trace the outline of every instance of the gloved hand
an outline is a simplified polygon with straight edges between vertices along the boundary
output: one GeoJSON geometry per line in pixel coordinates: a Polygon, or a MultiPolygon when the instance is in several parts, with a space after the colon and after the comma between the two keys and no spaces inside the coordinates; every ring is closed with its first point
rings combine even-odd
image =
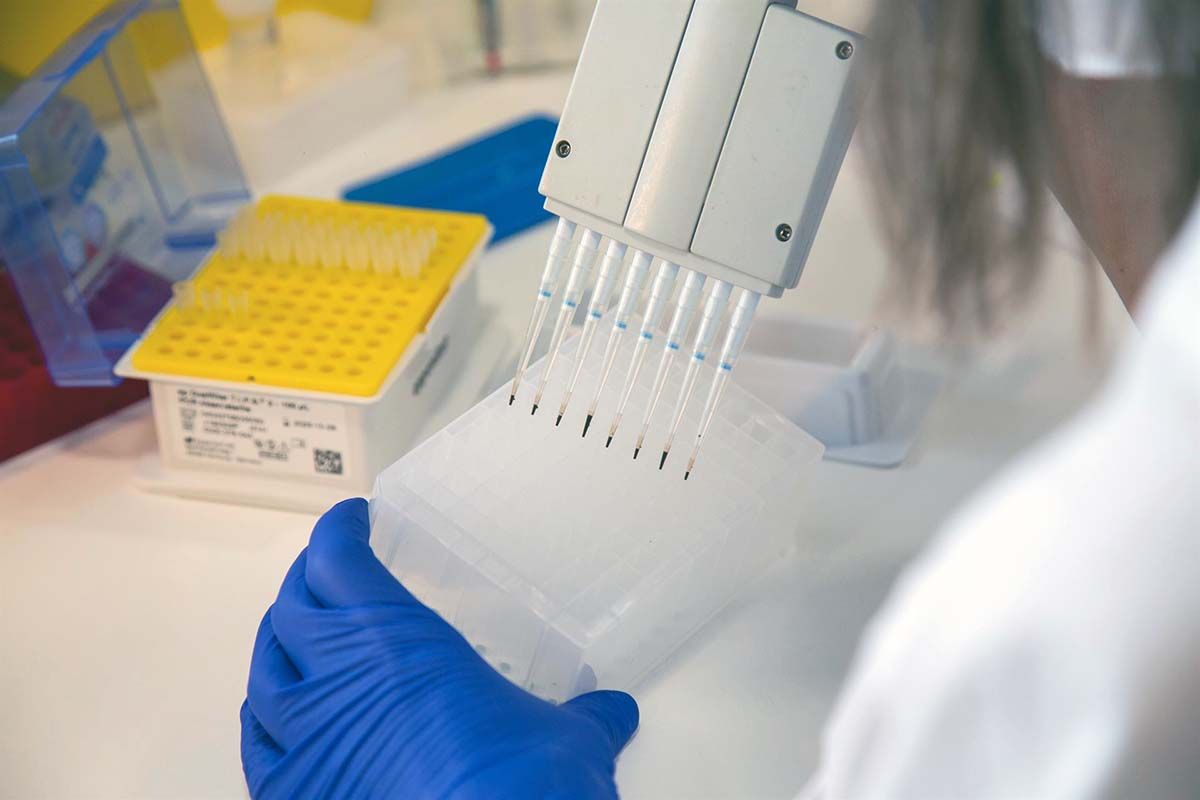
{"type": "Polygon", "coordinates": [[[243,766],[251,795],[256,798],[615,798],[614,760],[638,726],[638,707],[627,693],[592,691],[558,707],[523,691],[492,669],[450,625],[414,598],[378,561],[369,546],[367,502],[358,499],[341,502],[318,520],[308,545],[288,571],[276,601],[262,620],[253,652],[246,701],[241,708],[243,766]]]}

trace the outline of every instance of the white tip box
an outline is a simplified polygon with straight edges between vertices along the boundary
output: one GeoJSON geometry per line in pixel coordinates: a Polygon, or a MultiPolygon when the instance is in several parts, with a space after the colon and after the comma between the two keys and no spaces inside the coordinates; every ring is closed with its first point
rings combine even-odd
{"type": "MultiPolygon", "coordinates": [[[[186,497],[319,513],[345,497],[368,495],[378,473],[416,443],[431,417],[440,413],[457,381],[467,379],[463,368],[480,347],[484,317],[477,290],[477,266],[490,236],[485,237],[461,269],[425,328],[412,341],[375,396],[363,397],[144,372],[132,367],[132,347],[117,365],[117,374],[149,381],[159,448],[159,456],[143,466],[138,485],[147,491],[186,497]]],[[[477,385],[459,409],[467,407],[483,387],[477,385]]]]}
{"type": "MultiPolygon", "coordinates": [[[[383,563],[418,597],[455,626],[491,664],[512,681],[545,698],[558,702],[595,687],[629,688],[658,665],[794,543],[802,517],[801,490],[824,448],[813,438],[737,386],[730,385],[689,481],[682,480],[688,446],[658,469],[665,419],[651,426],[646,452],[634,461],[633,448],[654,370],[644,370],[625,413],[626,422],[609,448],[605,447],[608,418],[615,407],[619,381],[610,381],[601,397],[600,415],[587,438],[580,438],[586,404],[597,382],[597,365],[585,366],[573,405],[557,428],[553,413],[530,414],[529,402],[545,359],[529,370],[516,404],[509,406],[507,384],[379,475],[372,506],[372,546],[383,563]]],[[[566,342],[546,396],[560,398],[578,337],[566,342]]],[[[682,429],[681,444],[695,434],[700,409],[693,408],[682,429]]],[[[678,396],[683,364],[674,369],[666,397],[678,396]]],[[[624,374],[632,348],[626,347],[616,364],[616,374],[624,374]]]]}

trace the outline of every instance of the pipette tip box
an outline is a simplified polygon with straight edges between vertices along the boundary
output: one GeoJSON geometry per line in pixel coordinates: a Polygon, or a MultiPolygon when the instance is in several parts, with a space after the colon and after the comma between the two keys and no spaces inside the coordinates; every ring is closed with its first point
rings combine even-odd
{"type": "MultiPolygon", "coordinates": [[[[417,596],[455,626],[491,664],[512,681],[549,700],[560,701],[593,688],[629,688],[653,670],[794,543],[801,525],[805,479],[822,454],[821,444],[736,385],[729,386],[689,481],[682,478],[700,409],[686,416],[677,448],[661,472],[658,463],[670,408],[651,426],[646,451],[636,461],[631,457],[655,369],[646,367],[625,411],[625,421],[609,448],[604,442],[621,380],[611,380],[600,397],[599,414],[587,438],[580,438],[587,406],[599,376],[595,357],[584,368],[572,407],[557,428],[554,412],[573,362],[578,337],[567,340],[547,390],[548,409],[531,416],[529,405],[545,360],[528,370],[516,405],[510,406],[507,384],[380,474],[372,503],[372,545],[382,562],[417,596]]],[[[664,396],[667,407],[679,393],[684,367],[677,363],[664,396]]],[[[613,375],[624,375],[633,346],[627,341],[613,375]]],[[[705,367],[702,386],[712,379],[712,369],[705,367]]]]}
{"type": "Polygon", "coordinates": [[[149,380],[162,470],[150,473],[144,488],[185,496],[318,511],[344,496],[368,493],[378,472],[404,452],[444,400],[461,366],[473,351],[483,319],[476,289],[476,264],[492,230],[483,216],[321,200],[271,196],[243,212],[222,235],[221,243],[189,283],[176,286],[175,296],[117,365],[119,375],[149,380]]]}

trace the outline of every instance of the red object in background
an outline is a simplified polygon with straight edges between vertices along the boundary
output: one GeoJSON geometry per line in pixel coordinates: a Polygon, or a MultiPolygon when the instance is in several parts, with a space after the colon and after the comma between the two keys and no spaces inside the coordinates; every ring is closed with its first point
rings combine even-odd
{"type": "Polygon", "coordinates": [[[123,408],[147,396],[148,390],[145,382],[128,380],[113,388],[63,388],[54,384],[9,276],[0,270],[0,462],[58,437],[123,408]]]}

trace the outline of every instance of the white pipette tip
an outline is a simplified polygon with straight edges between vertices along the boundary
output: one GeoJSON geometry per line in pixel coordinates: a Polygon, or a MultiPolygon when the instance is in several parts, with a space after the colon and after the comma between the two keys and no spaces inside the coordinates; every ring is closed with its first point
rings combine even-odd
{"type": "Polygon", "coordinates": [[[659,470],[661,471],[663,468],[670,452],[673,443],[674,435],[673,430],[669,435],[664,445],[660,461],[659,470]]]}
{"type": "Polygon", "coordinates": [[[577,226],[574,222],[560,218],[550,245],[545,266],[543,270],[521,356],[510,392],[510,406],[514,403],[521,381],[530,362],[549,308],[549,302],[553,296],[577,226]]]}
{"type": "Polygon", "coordinates": [[[608,433],[606,444],[607,449],[611,444],[621,421],[621,414],[617,414],[611,424],[608,433]]]}
{"type": "Polygon", "coordinates": [[[572,396],[572,392],[569,388],[565,393],[558,412],[555,425],[559,426],[565,414],[567,407],[572,396]]]}
{"type": "Polygon", "coordinates": [[[700,445],[701,437],[697,437],[697,441],[689,458],[687,466],[684,475],[684,481],[688,480],[692,471],[694,471],[700,445]]]}

